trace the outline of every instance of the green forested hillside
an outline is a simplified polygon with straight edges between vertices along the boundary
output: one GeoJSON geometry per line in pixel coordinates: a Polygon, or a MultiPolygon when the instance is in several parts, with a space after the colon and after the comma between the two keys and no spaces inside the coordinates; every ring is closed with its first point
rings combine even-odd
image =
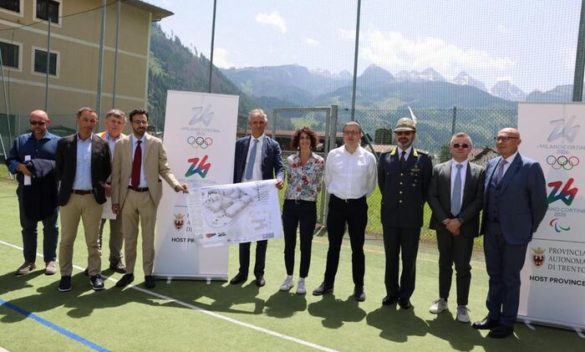
{"type": "MultiPolygon", "coordinates": [[[[209,70],[209,60],[202,55],[197,55],[183,45],[178,37],[171,37],[164,33],[158,24],[153,24],[151,34],[150,58],[149,67],[149,109],[153,124],[159,129],[163,129],[166,104],[166,96],[167,90],[180,90],[202,92],[208,92],[209,70]]],[[[214,67],[211,93],[240,95],[239,114],[246,114],[254,105],[251,99],[243,93],[218,70],[214,67]]]]}

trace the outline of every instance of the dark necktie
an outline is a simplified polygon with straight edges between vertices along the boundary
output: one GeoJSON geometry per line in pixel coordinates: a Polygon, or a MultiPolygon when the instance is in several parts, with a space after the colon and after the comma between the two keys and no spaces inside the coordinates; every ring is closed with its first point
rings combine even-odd
{"type": "Polygon", "coordinates": [[[461,209],[461,201],[462,183],[461,172],[463,165],[458,163],[456,166],[457,170],[454,181],[452,193],[451,204],[451,213],[453,216],[457,216],[461,209]]]}
{"type": "Polygon", "coordinates": [[[141,141],[137,141],[137,143],[134,154],[132,165],[131,181],[131,185],[133,188],[137,188],[140,184],[141,165],[142,155],[141,145],[141,141]]]}
{"type": "Polygon", "coordinates": [[[253,171],[256,157],[258,141],[258,139],[253,139],[253,145],[250,154],[248,162],[246,166],[245,175],[246,180],[251,180],[253,175],[253,171]]]}
{"type": "Polygon", "coordinates": [[[494,181],[495,185],[498,185],[501,181],[503,177],[504,173],[504,168],[507,163],[508,162],[504,159],[502,159],[498,166],[498,167],[495,179],[494,181]]]}
{"type": "Polygon", "coordinates": [[[401,152],[400,163],[401,167],[404,166],[404,165],[406,161],[405,154],[407,153],[404,151],[401,152]]]}

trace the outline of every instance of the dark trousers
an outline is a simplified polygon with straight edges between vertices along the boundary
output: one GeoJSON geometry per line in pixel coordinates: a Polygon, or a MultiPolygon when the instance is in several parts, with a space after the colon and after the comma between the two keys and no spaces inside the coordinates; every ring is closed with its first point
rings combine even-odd
{"type": "Polygon", "coordinates": [[[486,227],[486,234],[484,238],[484,250],[486,262],[486,267],[489,278],[489,288],[486,303],[489,313],[488,318],[499,321],[501,325],[511,327],[515,322],[518,310],[521,280],[520,279],[520,273],[525,260],[527,245],[513,245],[506,243],[501,231],[498,223],[487,222],[486,227]]]}
{"type": "MultiPolygon", "coordinates": [[[[23,250],[24,260],[27,262],[36,262],[37,242],[38,233],[37,230],[38,221],[31,220],[26,215],[23,206],[23,200],[19,195],[19,204],[20,222],[22,230],[23,250]]],[[[58,239],[58,229],[57,225],[58,211],[58,207],[55,207],[53,214],[42,220],[43,226],[43,255],[45,263],[47,262],[56,260],[56,251],[58,239]]]]}
{"type": "Polygon", "coordinates": [[[317,218],[316,211],[316,202],[312,201],[297,201],[288,199],[284,201],[282,218],[283,222],[285,244],[284,251],[284,256],[287,275],[293,275],[294,271],[294,265],[297,227],[300,227],[300,251],[301,255],[300,266],[300,278],[306,278],[309,271],[311,258],[312,240],[317,218]]]}
{"type": "Polygon", "coordinates": [[[385,272],[385,285],[388,296],[404,300],[408,300],[414,291],[415,287],[416,263],[420,234],[420,228],[402,228],[383,225],[383,231],[385,255],[386,259],[385,272]],[[400,252],[402,252],[402,272],[400,276],[400,286],[398,282],[399,260],[400,252]]]}
{"type": "Polygon", "coordinates": [[[367,223],[368,215],[367,217],[368,206],[365,196],[361,198],[345,201],[333,195],[330,196],[327,220],[327,225],[329,245],[324,281],[325,286],[333,288],[339,262],[339,257],[346,224],[347,224],[352,252],[352,274],[354,283],[356,287],[363,287],[364,283],[365,265],[365,257],[363,248],[365,239],[365,230],[367,223]]]}
{"type": "Polygon", "coordinates": [[[454,236],[447,230],[437,230],[437,244],[439,252],[439,298],[448,299],[451,286],[453,269],[453,264],[455,265],[456,275],[457,301],[457,305],[467,305],[468,301],[471,276],[471,268],[470,261],[472,253],[474,237],[454,236]]]}
{"type": "MultiPolygon", "coordinates": [[[[256,259],[254,269],[254,275],[257,277],[262,277],[264,274],[265,265],[265,261],[267,246],[267,240],[256,241],[256,259]]],[[[240,264],[239,273],[248,276],[249,265],[250,261],[250,247],[251,243],[250,242],[246,243],[239,243],[239,260],[240,264]]]]}

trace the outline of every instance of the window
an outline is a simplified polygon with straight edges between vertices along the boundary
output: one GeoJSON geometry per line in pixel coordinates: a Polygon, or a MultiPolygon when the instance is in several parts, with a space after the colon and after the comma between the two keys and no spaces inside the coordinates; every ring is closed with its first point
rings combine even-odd
{"type": "MultiPolygon", "coordinates": [[[[39,49],[34,49],[34,72],[44,74],[47,72],[47,52],[39,49]]],[[[57,53],[51,52],[49,60],[49,74],[55,76],[57,75],[57,53]]]]}
{"type": "Polygon", "coordinates": [[[0,8],[20,13],[21,3],[20,5],[21,0],[0,0],[0,8]]]}
{"type": "Polygon", "coordinates": [[[0,49],[2,62],[0,63],[4,66],[19,69],[19,62],[20,46],[0,41],[0,49]]]}
{"type": "Polygon", "coordinates": [[[60,2],[52,0],[37,0],[36,9],[36,18],[43,20],[49,20],[53,23],[59,23],[59,12],[60,2]]]}

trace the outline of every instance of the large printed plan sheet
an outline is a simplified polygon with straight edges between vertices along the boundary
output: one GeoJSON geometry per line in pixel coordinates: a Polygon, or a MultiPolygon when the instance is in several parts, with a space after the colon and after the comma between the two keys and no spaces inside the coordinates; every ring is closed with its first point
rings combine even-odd
{"type": "Polygon", "coordinates": [[[282,224],[276,180],[266,180],[233,184],[202,187],[188,195],[187,205],[195,239],[201,246],[206,247],[229,244],[242,243],[283,237],[282,224]]]}

